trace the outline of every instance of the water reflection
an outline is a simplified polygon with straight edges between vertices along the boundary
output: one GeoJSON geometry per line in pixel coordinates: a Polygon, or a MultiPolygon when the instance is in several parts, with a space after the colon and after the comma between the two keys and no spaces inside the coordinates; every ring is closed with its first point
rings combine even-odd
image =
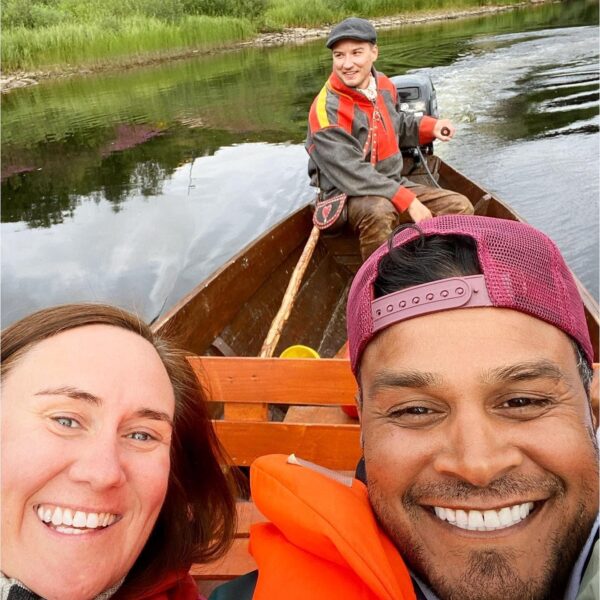
{"type": "Polygon", "coordinates": [[[597,116],[598,112],[598,71],[594,66],[598,58],[598,28],[586,28],[586,32],[580,30],[584,39],[574,36],[572,30],[556,30],[543,34],[527,43],[519,45],[519,53],[528,57],[527,71],[514,82],[510,89],[516,93],[496,106],[496,113],[504,118],[504,126],[498,129],[499,134],[511,139],[574,134],[583,132],[594,133],[598,132],[597,116]],[[564,53],[557,48],[569,43],[571,60],[564,61],[564,53]],[[552,37],[552,44],[548,44],[548,37],[552,37]]]}
{"type": "MultiPolygon", "coordinates": [[[[2,207],[3,325],[38,307],[71,300],[108,300],[139,311],[149,320],[168,307],[257,234],[312,197],[305,174],[306,158],[303,147],[308,106],[330,71],[330,59],[319,41],[294,48],[252,49],[115,74],[63,81],[16,91],[2,98],[2,207]]],[[[493,17],[401,28],[381,33],[379,69],[390,74],[426,68],[435,80],[443,113],[460,123],[459,138],[439,151],[451,162],[510,201],[529,221],[559,238],[574,269],[597,296],[597,202],[598,186],[596,160],[564,164],[574,154],[598,157],[598,36],[596,27],[598,3],[580,1],[511,12],[493,17]],[[582,203],[566,230],[558,228],[564,208],[560,200],[549,198],[549,190],[582,203]],[[575,239],[571,227],[581,228],[588,233],[575,239]]]]}
{"type": "MultiPolygon", "coordinates": [[[[106,194],[78,197],[70,218],[40,233],[22,223],[5,223],[1,225],[2,253],[4,260],[2,277],[3,318],[8,323],[40,306],[41,293],[45,306],[68,301],[98,301],[110,299],[120,305],[132,307],[151,320],[165,307],[175,302],[200,280],[215,270],[239,248],[253,239],[258,232],[279,221],[290,210],[306,203],[310,195],[304,184],[305,158],[303,147],[295,145],[247,144],[223,148],[211,156],[199,157],[172,170],[170,177],[162,179],[157,196],[143,188],[129,189],[127,202],[119,204],[119,212],[106,194]],[[268,178],[271,168],[281,175],[276,178],[268,178]],[[41,246],[50,260],[42,260],[41,246]],[[232,165],[238,165],[232,178],[232,165]]],[[[144,174],[145,163],[137,163],[144,174]]]]}

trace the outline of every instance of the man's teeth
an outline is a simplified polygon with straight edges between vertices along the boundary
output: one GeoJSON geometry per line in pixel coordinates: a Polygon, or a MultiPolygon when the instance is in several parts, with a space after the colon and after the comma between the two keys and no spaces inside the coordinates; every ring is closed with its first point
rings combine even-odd
{"type": "Polygon", "coordinates": [[[37,514],[40,520],[45,523],[50,524],[58,531],[64,533],[71,533],[78,534],[90,529],[103,528],[113,524],[118,518],[117,514],[107,513],[100,513],[77,511],[67,508],[39,505],[37,508],[37,514]]]}
{"type": "Polygon", "coordinates": [[[457,510],[441,507],[434,507],[435,514],[439,519],[444,520],[453,525],[463,529],[482,531],[491,531],[506,528],[516,524],[526,518],[534,507],[533,501],[496,510],[487,510],[483,511],[475,510],[457,510]]]}

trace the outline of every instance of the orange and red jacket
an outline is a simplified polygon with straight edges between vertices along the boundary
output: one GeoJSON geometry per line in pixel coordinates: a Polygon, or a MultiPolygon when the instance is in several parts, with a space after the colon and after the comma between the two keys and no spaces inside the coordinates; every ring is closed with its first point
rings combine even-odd
{"type": "Polygon", "coordinates": [[[337,598],[348,600],[415,600],[415,594],[408,570],[395,547],[379,527],[370,506],[365,485],[355,479],[348,478],[348,486],[308,467],[288,463],[288,457],[281,455],[271,455],[256,459],[251,468],[251,492],[256,505],[271,522],[253,525],[250,536],[250,551],[258,564],[258,579],[252,600],[272,600],[278,598],[290,600],[330,600],[337,598]]]}
{"type": "Polygon", "coordinates": [[[306,147],[310,157],[308,170],[312,185],[320,188],[323,198],[343,192],[350,196],[381,196],[389,199],[399,212],[406,210],[416,195],[409,188],[410,182],[402,176],[402,155],[399,148],[399,140],[403,147],[429,143],[434,140],[433,129],[437,120],[428,116],[418,118],[399,110],[397,92],[393,83],[385,75],[373,71],[377,85],[377,100],[373,102],[360,92],[347,86],[333,72],[313,102],[309,114],[309,123],[306,147]]]}

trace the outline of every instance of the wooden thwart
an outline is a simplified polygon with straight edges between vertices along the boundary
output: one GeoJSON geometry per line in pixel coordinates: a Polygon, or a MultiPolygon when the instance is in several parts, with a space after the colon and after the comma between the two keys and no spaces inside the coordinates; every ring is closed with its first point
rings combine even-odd
{"type": "Polygon", "coordinates": [[[292,359],[241,357],[189,357],[188,359],[198,378],[208,392],[211,401],[230,403],[262,403],[308,405],[343,405],[354,404],[357,386],[351,372],[348,360],[340,359],[292,359]]]}
{"type": "Polygon", "coordinates": [[[224,403],[225,408],[275,404],[289,406],[288,414],[284,422],[271,422],[266,418],[259,420],[253,415],[231,417],[231,411],[225,410],[223,419],[213,421],[219,438],[235,464],[239,466],[248,466],[259,456],[275,453],[289,454],[295,453],[305,459],[332,469],[354,471],[360,456],[359,428],[358,422],[347,417],[339,406],[353,404],[357,389],[348,361],[344,359],[290,359],[242,357],[188,357],[189,361],[207,393],[210,401],[224,403]]]}
{"type": "Polygon", "coordinates": [[[214,423],[217,434],[235,464],[239,466],[249,466],[257,457],[269,454],[290,454],[295,453],[302,458],[334,470],[354,470],[361,455],[359,426],[344,424],[311,424],[280,422],[233,422],[217,419],[214,423]]]}

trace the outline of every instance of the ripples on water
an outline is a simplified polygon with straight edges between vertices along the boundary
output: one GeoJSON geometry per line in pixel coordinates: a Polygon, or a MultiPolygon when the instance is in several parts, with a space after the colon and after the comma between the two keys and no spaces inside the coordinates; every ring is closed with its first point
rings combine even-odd
{"type": "MultiPolygon", "coordinates": [[[[39,307],[74,300],[110,301],[138,311],[147,319],[155,318],[262,231],[313,197],[306,178],[306,155],[302,146],[308,107],[330,69],[327,53],[320,42],[296,48],[246,51],[225,57],[169,64],[159,68],[62,83],[16,92],[3,99],[3,167],[25,171],[6,179],[2,191],[2,326],[39,307]]],[[[459,124],[458,138],[438,147],[438,154],[509,202],[521,215],[556,239],[579,278],[598,297],[598,29],[593,25],[508,33],[507,17],[381,33],[379,69],[390,74],[426,68],[434,80],[442,113],[459,124]]]]}
{"type": "Polygon", "coordinates": [[[449,66],[429,70],[438,87],[438,100],[445,113],[460,123],[458,136],[452,143],[439,148],[439,154],[509,202],[526,220],[542,229],[556,241],[573,269],[598,299],[598,230],[599,158],[598,27],[582,27],[540,31],[533,35],[508,34],[473,42],[474,53],[449,66]]]}

